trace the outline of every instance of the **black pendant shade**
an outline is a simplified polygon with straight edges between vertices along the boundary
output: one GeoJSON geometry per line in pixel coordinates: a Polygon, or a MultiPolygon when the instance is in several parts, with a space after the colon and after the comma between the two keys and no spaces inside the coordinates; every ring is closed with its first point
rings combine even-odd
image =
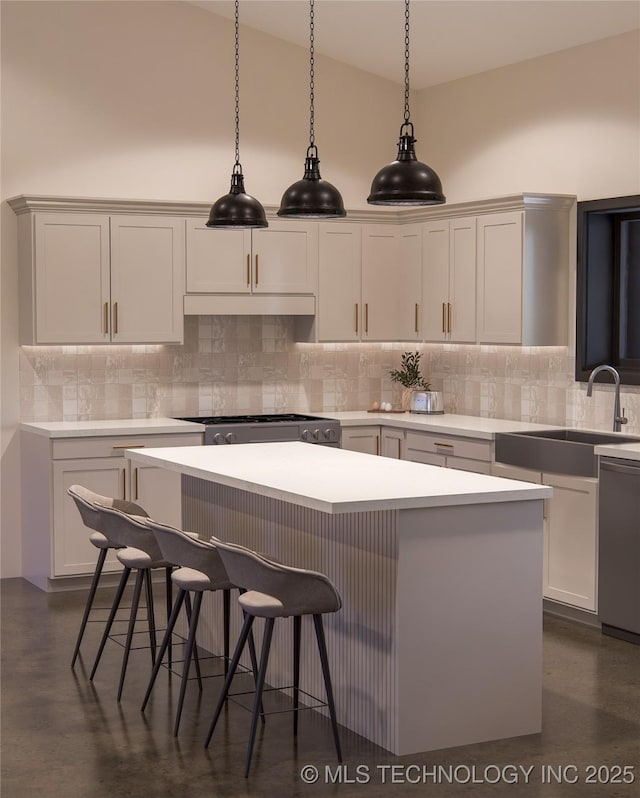
{"type": "Polygon", "coordinates": [[[414,144],[416,140],[413,135],[413,126],[411,122],[401,125],[397,159],[380,170],[373,179],[367,202],[374,205],[424,205],[443,204],[445,200],[440,179],[434,170],[427,165],[417,160],[414,144]]]}
{"type": "Polygon", "coordinates": [[[213,204],[206,227],[227,228],[259,228],[268,226],[264,209],[258,200],[245,192],[244,179],[241,169],[238,164],[232,171],[230,192],[220,198],[213,204]]]}
{"type": "Polygon", "coordinates": [[[346,216],[343,200],[338,190],[330,183],[321,178],[319,170],[319,160],[316,146],[310,146],[307,150],[304,177],[293,184],[284,192],[277,215],[286,218],[302,217],[307,218],[333,218],[346,216]]]}

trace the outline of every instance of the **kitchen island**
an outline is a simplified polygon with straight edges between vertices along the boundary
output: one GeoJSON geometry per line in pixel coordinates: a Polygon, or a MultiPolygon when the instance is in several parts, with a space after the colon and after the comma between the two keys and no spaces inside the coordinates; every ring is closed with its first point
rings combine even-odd
{"type": "MultiPolygon", "coordinates": [[[[548,487],[302,443],[253,444],[126,451],[133,463],[160,466],[182,474],[183,526],[207,539],[211,534],[269,553],[284,563],[321,571],[333,580],[343,599],[342,611],[326,617],[326,632],[339,722],[393,753],[402,755],[541,731],[542,656],[542,606],[541,597],[543,499],[552,496],[548,487]]],[[[284,623],[274,636],[268,679],[272,685],[291,685],[291,632],[284,623]]],[[[303,624],[302,688],[315,696],[324,697],[318,658],[313,652],[312,624],[303,624]]],[[[215,596],[202,619],[205,647],[221,651],[219,609],[215,596]]],[[[239,631],[240,616],[236,613],[234,635],[239,631]]]]}

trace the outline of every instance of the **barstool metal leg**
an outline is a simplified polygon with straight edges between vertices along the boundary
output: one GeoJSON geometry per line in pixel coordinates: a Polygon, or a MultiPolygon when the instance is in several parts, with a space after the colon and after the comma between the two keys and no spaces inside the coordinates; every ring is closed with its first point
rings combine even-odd
{"type": "MultiPolygon", "coordinates": [[[[193,655],[198,685],[201,692],[202,690],[202,681],[198,650],[197,641],[194,641],[193,655]]],[[[191,600],[189,592],[187,590],[185,597],[185,604],[188,623],[190,628],[191,623],[192,609],[191,600]]]]}
{"type": "Polygon", "coordinates": [[[187,591],[180,589],[176,598],[167,627],[150,679],[144,699],[140,710],[144,712],[149,699],[165,653],[167,649],[183,602],[187,591]]]}
{"type": "Polygon", "coordinates": [[[88,620],[103,567],[107,555],[108,549],[100,549],[89,592],[87,599],[81,624],[74,650],[71,663],[72,669],[75,664],[88,620]]]}
{"type": "Polygon", "coordinates": [[[156,640],[155,610],[154,608],[153,593],[150,569],[144,569],[144,580],[146,588],[147,616],[150,644],[152,666],[155,665],[155,658],[157,645],[156,640]]]}
{"type": "Polygon", "coordinates": [[[299,687],[300,665],[301,626],[302,616],[293,616],[293,677],[294,681],[293,688],[293,701],[294,705],[293,716],[293,731],[294,737],[297,737],[298,728],[299,706],[299,687]]]}
{"type": "Polygon", "coordinates": [[[322,617],[320,614],[313,614],[315,628],[322,668],[331,722],[338,761],[342,763],[342,756],[337,724],[334,700],[329,667],[322,617]]]}
{"type": "Polygon", "coordinates": [[[92,681],[96,672],[99,663],[107,640],[128,580],[131,570],[130,568],[125,567],[122,573],[120,581],[115,595],[113,601],[109,616],[105,627],[101,641],[92,669],[89,680],[92,681]]]}
{"type": "Polygon", "coordinates": [[[227,697],[231,683],[236,671],[238,664],[252,627],[254,616],[245,614],[244,623],[229,668],[208,733],[205,743],[205,747],[208,747],[223,706],[227,697]]]}
{"type": "Polygon", "coordinates": [[[187,643],[184,661],[182,678],[174,728],[174,737],[177,737],[186,690],[190,666],[191,659],[195,642],[196,634],[203,594],[200,590],[195,595],[187,643]]]}
{"type": "MultiPolygon", "coordinates": [[[[165,568],[165,586],[166,608],[167,625],[172,614],[173,593],[173,583],[171,576],[173,570],[173,566],[165,568]]],[[[168,658],[169,668],[172,664],[172,641],[170,637],[169,642],[169,654],[168,658]]]]}
{"type": "Polygon", "coordinates": [[[250,735],[248,746],[244,778],[248,778],[257,727],[257,722],[262,700],[262,696],[268,663],[271,642],[274,624],[274,618],[266,618],[265,624],[260,665],[256,687],[252,717],[250,735]]]}
{"type": "Polygon", "coordinates": [[[140,569],[137,573],[132,601],[129,625],[124,650],[120,679],[117,696],[118,703],[121,698],[131,646],[135,625],[141,592],[145,574],[145,570],[140,569]]]}
{"type": "Polygon", "coordinates": [[[223,592],[223,624],[224,646],[224,669],[225,677],[228,672],[229,656],[230,623],[230,590],[226,588],[223,592]]]}

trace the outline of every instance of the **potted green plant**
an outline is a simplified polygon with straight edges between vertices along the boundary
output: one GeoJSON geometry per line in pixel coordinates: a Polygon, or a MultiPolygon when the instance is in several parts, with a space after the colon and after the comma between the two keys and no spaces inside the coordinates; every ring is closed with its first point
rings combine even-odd
{"type": "Polygon", "coordinates": [[[389,373],[391,380],[398,383],[403,387],[402,398],[402,409],[405,410],[409,409],[411,402],[411,394],[413,390],[421,390],[428,391],[430,388],[430,384],[422,375],[420,366],[420,362],[422,354],[417,351],[415,352],[404,352],[401,357],[401,365],[400,369],[392,369],[389,373]]]}

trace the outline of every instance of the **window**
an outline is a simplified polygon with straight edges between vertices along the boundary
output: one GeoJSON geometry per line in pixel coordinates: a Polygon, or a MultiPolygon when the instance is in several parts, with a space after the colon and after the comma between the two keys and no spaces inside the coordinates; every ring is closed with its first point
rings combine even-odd
{"type": "Polygon", "coordinates": [[[627,197],[581,202],[577,204],[578,222],[576,380],[586,381],[592,369],[601,364],[607,363],[617,368],[624,384],[640,384],[640,195],[627,197]]]}

